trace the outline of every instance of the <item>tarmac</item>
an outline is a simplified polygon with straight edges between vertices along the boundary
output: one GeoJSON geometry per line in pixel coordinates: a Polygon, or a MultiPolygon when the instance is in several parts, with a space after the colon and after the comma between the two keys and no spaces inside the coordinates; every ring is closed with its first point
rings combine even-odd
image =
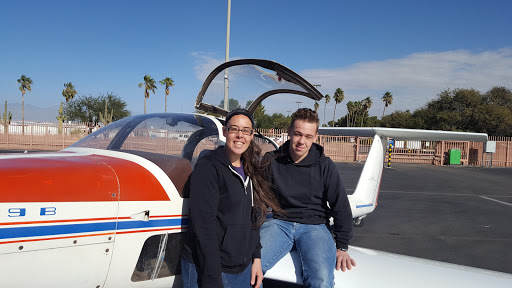
{"type": "MultiPolygon", "coordinates": [[[[442,166],[392,163],[390,168],[384,168],[376,211],[367,216],[362,227],[354,227],[354,235],[351,245],[405,255],[508,273],[512,273],[512,207],[512,168],[488,168],[464,166],[442,166]]],[[[353,193],[363,167],[363,163],[335,163],[349,195],[353,193]]],[[[264,280],[265,287],[302,287],[268,280],[264,280]]]]}

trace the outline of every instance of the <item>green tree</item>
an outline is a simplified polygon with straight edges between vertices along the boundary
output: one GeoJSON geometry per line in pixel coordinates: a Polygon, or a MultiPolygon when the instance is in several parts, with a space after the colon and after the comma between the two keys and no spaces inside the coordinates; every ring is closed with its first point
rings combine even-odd
{"type": "Polygon", "coordinates": [[[316,101],[315,100],[314,107],[315,112],[318,112],[319,108],[319,103],[316,101]]]}
{"type": "Polygon", "coordinates": [[[173,78],[166,77],[166,78],[158,82],[162,85],[165,86],[165,110],[163,111],[167,112],[166,107],[167,109],[167,96],[170,94],[169,87],[174,87],[174,83],[172,79],[173,78]]]}
{"type": "Polygon", "coordinates": [[[12,114],[7,108],[7,99],[5,102],[5,111],[2,115],[2,117],[1,121],[4,126],[4,134],[7,135],[8,133],[8,126],[11,122],[12,118],[12,114]]]}
{"type": "MultiPolygon", "coordinates": [[[[254,101],[253,100],[249,100],[246,102],[245,109],[248,109],[250,106],[254,101]]],[[[223,102],[222,103],[223,105],[223,102]]]]}
{"type": "Polygon", "coordinates": [[[353,122],[352,126],[355,127],[357,126],[358,114],[362,113],[363,107],[363,102],[361,101],[355,101],[354,104],[354,111],[353,122]]]}
{"type": "Polygon", "coordinates": [[[356,107],[354,102],[352,101],[348,101],[346,105],[347,107],[347,119],[346,126],[349,127],[351,126],[351,117],[355,111],[356,107]]]}
{"type": "Polygon", "coordinates": [[[392,113],[381,118],[380,127],[396,128],[418,129],[421,126],[418,119],[414,117],[412,113],[408,110],[404,111],[399,110],[392,113]]]}
{"type": "Polygon", "coordinates": [[[490,104],[507,107],[507,108],[512,110],[512,94],[511,90],[501,86],[496,86],[483,95],[483,99],[485,103],[490,104]]]}
{"type": "Polygon", "coordinates": [[[290,126],[291,122],[291,118],[290,116],[286,116],[281,113],[273,113],[271,117],[273,123],[273,127],[271,128],[278,129],[286,129],[290,126]]]}
{"type": "Polygon", "coordinates": [[[366,97],[368,98],[363,99],[362,104],[363,108],[361,120],[361,127],[363,127],[364,119],[366,116],[367,118],[369,114],[368,112],[371,107],[373,103],[370,97],[366,97]]]}
{"type": "Polygon", "coordinates": [[[473,116],[475,112],[483,103],[483,97],[479,91],[472,89],[455,89],[453,90],[447,89],[438,94],[438,97],[428,103],[422,108],[415,111],[414,115],[422,119],[423,129],[428,129],[450,131],[475,131],[475,119],[473,116]]]}
{"type": "Polygon", "coordinates": [[[331,95],[327,94],[323,97],[325,98],[324,111],[324,123],[326,123],[325,114],[326,116],[326,106],[330,101],[330,96],[331,95]]]}
{"type": "Polygon", "coordinates": [[[22,93],[22,135],[24,135],[24,95],[26,92],[27,91],[31,91],[31,86],[33,83],[32,79],[23,75],[21,75],[20,79],[17,79],[17,81],[20,85],[19,89],[22,93]]]}
{"type": "Polygon", "coordinates": [[[337,88],[333,96],[335,103],[334,113],[333,118],[333,123],[335,120],[336,106],[343,101],[345,97],[344,92],[341,88],[337,88]]]}
{"type": "MultiPolygon", "coordinates": [[[[231,111],[235,109],[240,109],[241,107],[238,100],[233,98],[229,98],[229,111],[231,111]]],[[[224,107],[224,99],[220,101],[219,107],[222,108],[224,107]]]]}
{"type": "Polygon", "coordinates": [[[68,103],[64,113],[67,118],[72,121],[79,121],[94,124],[98,123],[100,120],[100,115],[105,109],[105,100],[112,113],[112,121],[116,121],[126,117],[130,116],[130,112],[126,108],[126,102],[116,95],[112,93],[108,93],[105,95],[100,95],[96,97],[90,96],[80,96],[68,103]]]}
{"type": "Polygon", "coordinates": [[[58,116],[55,118],[57,119],[59,124],[58,129],[58,134],[62,134],[63,132],[63,122],[66,121],[66,117],[64,116],[63,103],[62,101],[60,104],[60,107],[58,111],[58,116]]]}
{"type": "Polygon", "coordinates": [[[152,91],[154,95],[155,93],[155,89],[157,89],[156,85],[155,84],[155,80],[148,75],[145,75],[144,78],[144,82],[137,85],[140,88],[144,87],[144,94],[145,98],[144,105],[144,114],[146,114],[146,101],[148,97],[149,99],[149,91],[152,91]]]}
{"type": "Polygon", "coordinates": [[[381,99],[385,104],[383,111],[383,118],[384,116],[385,110],[388,106],[392,104],[393,99],[393,95],[390,92],[386,91],[382,97],[381,99]]]}
{"type": "Polygon", "coordinates": [[[75,89],[74,85],[70,82],[66,83],[65,82],[64,87],[65,87],[62,92],[63,97],[65,97],[67,103],[73,99],[76,96],[77,92],[75,89]]]}
{"type": "MultiPolygon", "coordinates": [[[[255,128],[269,129],[272,128],[272,122],[269,115],[265,114],[265,106],[260,103],[255,110],[253,115],[255,123],[255,128]]],[[[254,101],[252,100],[248,100],[245,105],[245,109],[248,109],[250,106],[254,101]]],[[[221,102],[223,108],[223,101],[222,103],[221,102]]]]}

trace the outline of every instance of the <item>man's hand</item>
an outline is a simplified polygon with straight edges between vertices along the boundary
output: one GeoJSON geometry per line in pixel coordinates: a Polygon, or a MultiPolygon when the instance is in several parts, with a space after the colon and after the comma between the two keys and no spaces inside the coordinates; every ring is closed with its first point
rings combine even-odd
{"type": "Polygon", "coordinates": [[[345,273],[346,269],[351,270],[352,266],[356,267],[356,263],[355,260],[351,258],[348,252],[337,249],[336,256],[336,270],[340,270],[341,269],[345,273]]]}
{"type": "Polygon", "coordinates": [[[263,274],[261,264],[261,259],[259,258],[254,258],[253,261],[251,271],[251,286],[259,288],[261,286],[263,278],[263,274]]]}

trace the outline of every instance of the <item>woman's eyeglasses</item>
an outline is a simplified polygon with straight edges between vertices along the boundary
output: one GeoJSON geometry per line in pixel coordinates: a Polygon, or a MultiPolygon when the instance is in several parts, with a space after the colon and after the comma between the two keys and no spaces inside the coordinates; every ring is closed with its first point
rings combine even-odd
{"type": "Polygon", "coordinates": [[[247,128],[243,128],[241,129],[236,126],[231,126],[227,128],[228,132],[232,134],[236,134],[241,131],[243,135],[248,135],[248,136],[252,135],[254,130],[252,129],[247,128]]]}

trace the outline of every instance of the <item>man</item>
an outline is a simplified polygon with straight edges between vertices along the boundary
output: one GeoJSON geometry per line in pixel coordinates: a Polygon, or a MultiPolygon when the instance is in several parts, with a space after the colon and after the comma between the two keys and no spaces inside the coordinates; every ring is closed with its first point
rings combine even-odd
{"type": "Polygon", "coordinates": [[[302,274],[305,287],[334,287],[334,269],[345,271],[350,269],[357,264],[347,252],[349,241],[352,237],[352,215],[349,202],[344,188],[335,165],[332,160],[324,155],[322,146],[314,143],[318,136],[319,119],[317,113],[307,108],[300,108],[293,114],[291,125],[288,129],[290,140],[286,142],[277,150],[266,154],[263,161],[269,164],[269,178],[271,185],[279,200],[283,213],[273,215],[273,219],[268,220],[261,226],[262,268],[264,273],[271,268],[295,246],[302,261],[302,274]],[[333,237],[327,226],[330,216],[334,218],[333,237]]]}

